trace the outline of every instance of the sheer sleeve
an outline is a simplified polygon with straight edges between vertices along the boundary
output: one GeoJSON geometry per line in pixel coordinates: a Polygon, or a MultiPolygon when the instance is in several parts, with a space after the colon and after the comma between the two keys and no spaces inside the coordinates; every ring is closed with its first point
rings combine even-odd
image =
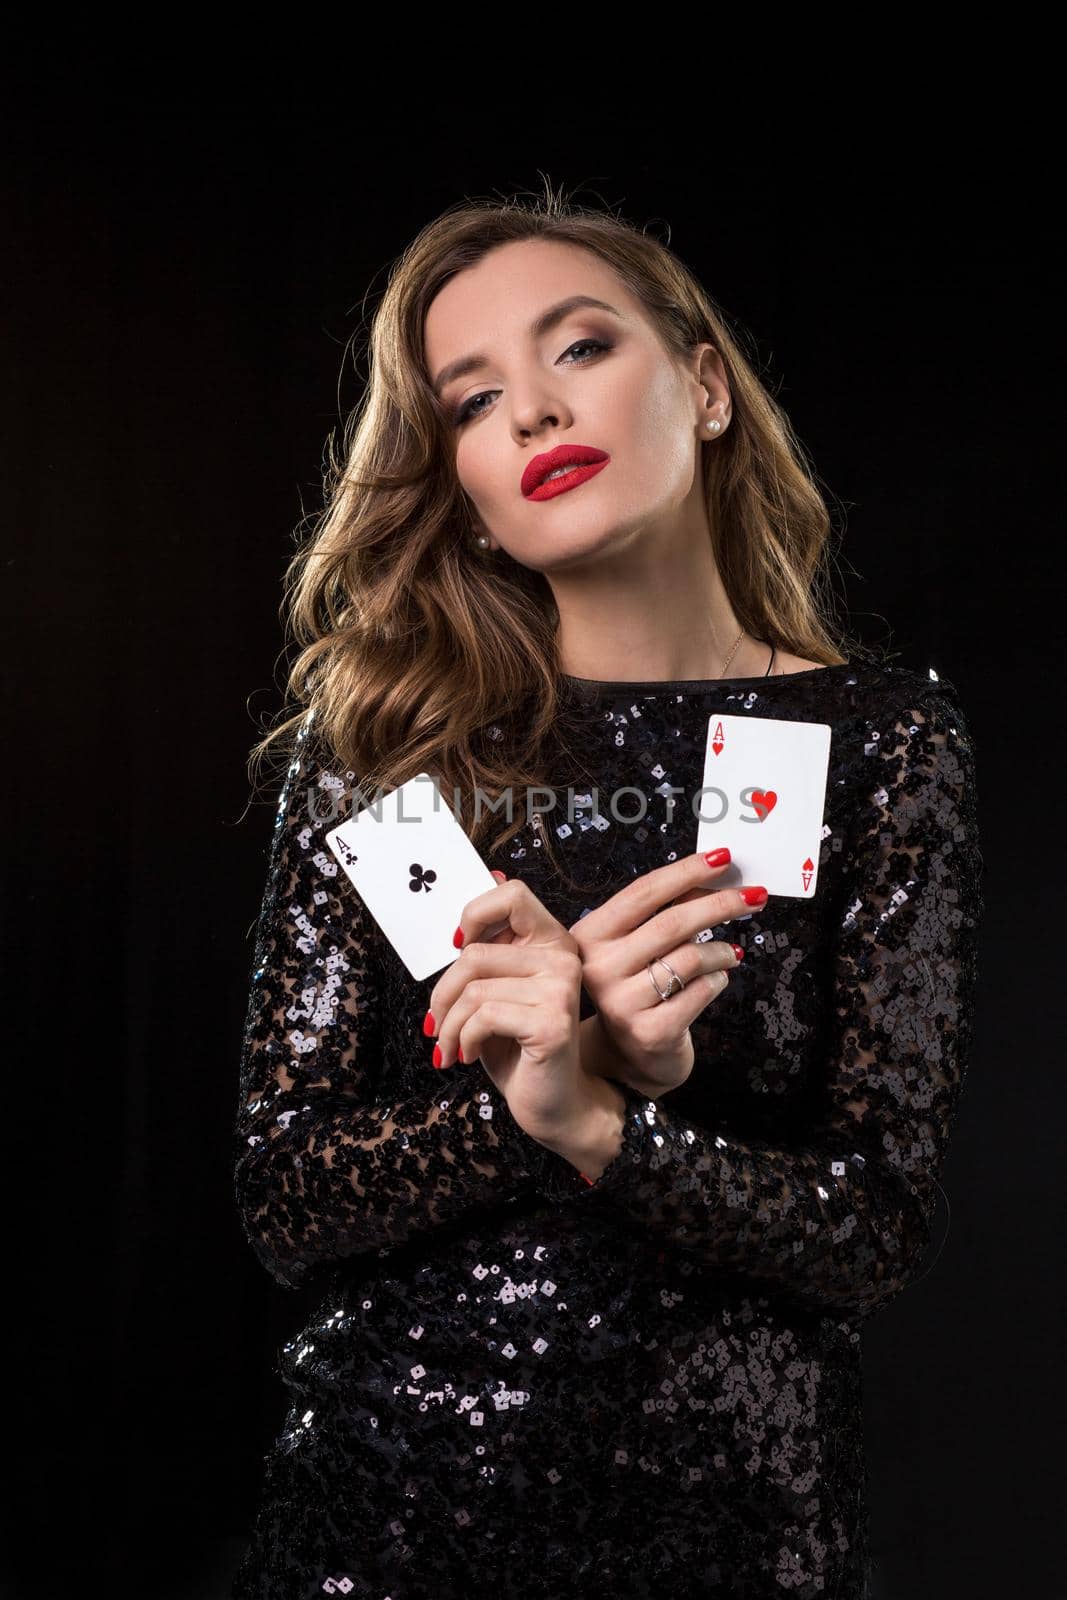
{"type": "Polygon", "coordinates": [[[826,1081],[807,1139],[791,1150],[726,1137],[619,1085],[627,1099],[622,1150],[588,1191],[705,1264],[735,1269],[807,1307],[859,1321],[892,1299],[914,1277],[931,1237],[938,1183],[970,1051],[976,986],[978,929],[984,907],[977,826],[973,743],[952,689],[943,681],[918,688],[913,701],[870,732],[866,753],[872,767],[865,801],[850,836],[841,921],[832,955],[833,1017],[826,1081]]]}
{"type": "Polygon", "coordinates": [[[408,1045],[425,1068],[425,1088],[397,1103],[383,1079],[383,989],[378,942],[383,936],[325,842],[325,833],[347,817],[354,786],[319,756],[307,717],[277,803],[268,872],[255,938],[255,952],[240,1060],[240,1092],[234,1130],[234,1186],[239,1218],[252,1249],[269,1274],[285,1288],[300,1288],[314,1274],[364,1252],[404,1243],[480,1208],[496,1207],[525,1190],[555,1200],[588,1187],[571,1164],[524,1133],[491,1078],[473,1063],[458,1077],[432,1070],[429,1043],[420,1035],[408,1045]]]}

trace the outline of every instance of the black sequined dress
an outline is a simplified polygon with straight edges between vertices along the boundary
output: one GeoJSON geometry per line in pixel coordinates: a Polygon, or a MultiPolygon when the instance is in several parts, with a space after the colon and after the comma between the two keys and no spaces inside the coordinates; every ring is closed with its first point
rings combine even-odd
{"type": "MultiPolygon", "coordinates": [[[[595,1184],[524,1133],[478,1062],[435,1071],[422,1024],[434,978],[413,982],[324,843],[324,833],[349,814],[352,778],[318,753],[307,722],[280,796],[252,975],[235,1134],[236,1204],[253,1251],[279,1285],[315,1289],[315,1311],[278,1360],[291,1402],[267,1457],[254,1532],[231,1591],[235,1600],[442,1600],[484,1587],[499,1600],[599,1597],[866,1597],[870,1576],[861,1398],[861,1325],[927,1265],[941,1173],[970,1048],[982,895],[973,745],[953,684],[907,668],[854,663],[750,679],[620,684],[565,678],[566,729],[600,791],[543,818],[582,892],[563,891],[531,820],[487,862],[526,882],[565,927],[651,868],[694,851],[708,717],[714,712],[830,723],[832,734],[817,893],[810,901],[771,897],[765,908],[712,931],[745,947],[727,988],[692,1025],[697,1063],[687,1084],[654,1103],[628,1090],[622,1149],[595,1184]],[[608,800],[628,785],[648,797],[642,822],[615,821],[608,800]]],[[[620,817],[642,810],[630,794],[617,800],[620,817]]]]}

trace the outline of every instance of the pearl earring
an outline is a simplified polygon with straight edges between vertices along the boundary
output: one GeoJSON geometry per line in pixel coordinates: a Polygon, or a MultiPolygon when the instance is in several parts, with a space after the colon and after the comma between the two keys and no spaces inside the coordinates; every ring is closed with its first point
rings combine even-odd
{"type": "MultiPolygon", "coordinates": [[[[717,419],[707,421],[706,425],[711,431],[716,432],[721,429],[722,423],[717,419]]],[[[724,415],[725,417],[726,403],[722,401],[716,403],[723,406],[724,415]]]]}
{"type": "Polygon", "coordinates": [[[478,535],[477,544],[483,550],[488,549],[490,541],[487,535],[478,535]]]}

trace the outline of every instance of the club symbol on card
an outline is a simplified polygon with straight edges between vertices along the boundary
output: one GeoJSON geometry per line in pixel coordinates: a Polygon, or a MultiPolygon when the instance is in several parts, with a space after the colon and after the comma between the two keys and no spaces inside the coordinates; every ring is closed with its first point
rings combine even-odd
{"type": "Polygon", "coordinates": [[[754,790],[751,797],[752,804],[759,814],[760,821],[765,820],[777,803],[777,795],[775,791],[768,791],[754,790]]]}
{"type": "Polygon", "coordinates": [[[344,839],[338,834],[335,836],[337,845],[346,866],[351,866],[359,860],[358,855],[344,839]]]}
{"type": "Polygon", "coordinates": [[[803,864],[801,869],[803,886],[805,891],[809,889],[814,869],[814,864],[809,855],[803,864]]]}
{"type": "Polygon", "coordinates": [[[436,872],[431,869],[424,869],[419,863],[412,863],[408,870],[411,876],[411,880],[408,886],[412,892],[419,892],[420,889],[425,889],[428,893],[436,879],[436,872]]]}

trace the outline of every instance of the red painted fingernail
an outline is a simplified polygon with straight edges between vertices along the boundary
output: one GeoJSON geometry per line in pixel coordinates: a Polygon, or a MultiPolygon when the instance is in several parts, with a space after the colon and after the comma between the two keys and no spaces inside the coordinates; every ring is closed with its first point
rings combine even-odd
{"type": "Polygon", "coordinates": [[[424,1035],[431,1036],[437,1032],[436,1027],[432,1012],[428,1010],[424,1019],[423,1028],[424,1035]]]}
{"type": "Polygon", "coordinates": [[[735,944],[732,946],[738,963],[744,959],[744,950],[738,945],[735,944]]]}
{"type": "Polygon", "coordinates": [[[492,869],[492,875],[500,882],[506,881],[506,875],[501,871],[497,869],[492,869]]]}
{"type": "Polygon", "coordinates": [[[453,945],[458,948],[462,947],[464,936],[461,926],[456,928],[453,938],[453,945]]]}
{"type": "Polygon", "coordinates": [[[704,859],[709,868],[713,868],[728,864],[731,860],[730,850],[726,847],[720,847],[704,854],[704,859]]]}
{"type": "Polygon", "coordinates": [[[460,1063],[465,1064],[465,1059],[463,1055],[462,1048],[457,1045],[457,1053],[458,1059],[460,1063]]]}
{"type": "Polygon", "coordinates": [[[579,1175],[587,1184],[591,1186],[593,1185],[593,1181],[584,1174],[580,1172],[579,1175]]]}
{"type": "Polygon", "coordinates": [[[754,906],[762,906],[768,898],[768,892],[764,886],[745,887],[741,891],[742,897],[747,904],[754,906]]]}
{"type": "Polygon", "coordinates": [[[434,1068],[440,1068],[442,1065],[442,1052],[438,1043],[434,1049],[432,1060],[434,1068]]]}

